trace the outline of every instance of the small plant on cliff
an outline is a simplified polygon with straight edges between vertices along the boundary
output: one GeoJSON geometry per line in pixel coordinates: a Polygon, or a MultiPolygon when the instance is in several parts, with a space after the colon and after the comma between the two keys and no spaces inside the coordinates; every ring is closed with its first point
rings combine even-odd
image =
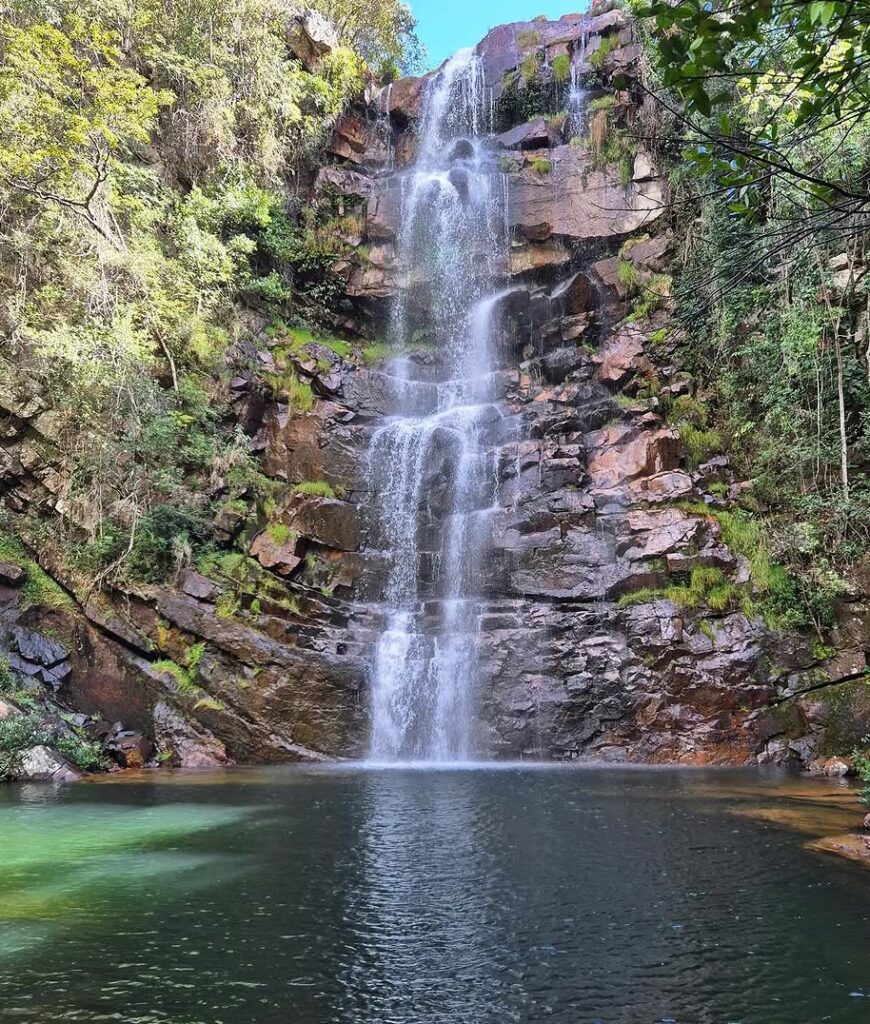
{"type": "Polygon", "coordinates": [[[571,66],[570,57],[566,54],[561,54],[552,59],[550,67],[554,80],[559,84],[564,84],[569,80],[571,72],[571,66]]]}
{"type": "Polygon", "coordinates": [[[543,176],[552,172],[552,162],[547,159],[538,158],[532,161],[530,165],[532,171],[536,174],[543,176]]]}
{"type": "Polygon", "coordinates": [[[56,750],[69,762],[85,772],[97,772],[104,771],[109,767],[99,742],[89,739],[79,731],[72,735],[60,737],[54,744],[56,750]]]}
{"type": "Polygon", "coordinates": [[[332,499],[336,498],[336,490],[326,481],[305,481],[295,485],[292,490],[296,493],[332,499]]]}
{"type": "Polygon", "coordinates": [[[629,260],[620,257],[617,272],[617,278],[620,284],[629,291],[633,290],[637,282],[637,271],[635,265],[629,260]]]}
{"type": "Polygon", "coordinates": [[[539,53],[535,52],[526,55],[522,60],[520,67],[520,77],[523,85],[528,86],[537,80],[541,66],[541,58],[539,53]]]}
{"type": "Polygon", "coordinates": [[[602,96],[594,98],[588,102],[588,111],[591,113],[610,110],[616,106],[616,97],[612,94],[607,94],[602,96]]]}
{"type": "Polygon", "coordinates": [[[47,733],[42,726],[38,714],[21,714],[11,716],[0,722],[0,781],[7,781],[16,777],[20,770],[23,754],[28,748],[46,741],[47,733]]]}
{"type": "Polygon", "coordinates": [[[189,693],[195,690],[196,686],[190,671],[183,666],[170,659],[161,659],[153,663],[154,670],[158,672],[167,674],[173,678],[179,692],[184,693],[189,693]]]}
{"type": "Polygon", "coordinates": [[[609,54],[619,47],[619,42],[618,33],[613,33],[602,38],[600,44],[597,48],[588,58],[589,64],[595,69],[600,70],[609,54]]]}

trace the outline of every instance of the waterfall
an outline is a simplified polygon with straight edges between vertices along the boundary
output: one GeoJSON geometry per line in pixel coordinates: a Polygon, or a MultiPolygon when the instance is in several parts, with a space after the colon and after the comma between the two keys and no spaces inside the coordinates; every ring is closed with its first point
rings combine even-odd
{"type": "Polygon", "coordinates": [[[389,334],[396,354],[388,368],[399,406],[371,438],[367,466],[373,497],[372,519],[388,564],[383,597],[384,621],[371,674],[371,759],[377,761],[460,761],[472,758],[481,569],[487,545],[488,523],[499,490],[494,440],[503,417],[495,387],[494,336],[501,293],[496,287],[505,247],[502,185],[486,146],[486,97],[481,59],[470,49],[455,55],[430,82],[424,101],[416,163],[401,177],[401,224],[396,246],[402,284],[393,306],[389,334]],[[423,332],[437,359],[437,380],[413,358],[414,340],[423,332]]]}
{"type": "MultiPolygon", "coordinates": [[[[568,113],[567,124],[569,137],[573,138],[585,135],[586,130],[587,104],[588,99],[586,90],[580,82],[577,62],[572,61],[570,72],[570,84],[569,84],[566,104],[568,113]]],[[[579,61],[583,61],[585,52],[585,38],[581,47],[579,61]]]]}

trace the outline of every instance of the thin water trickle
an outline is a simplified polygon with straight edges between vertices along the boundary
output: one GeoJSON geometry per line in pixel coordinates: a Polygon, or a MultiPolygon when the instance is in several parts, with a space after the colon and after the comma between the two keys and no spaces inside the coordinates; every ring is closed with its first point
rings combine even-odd
{"type": "Polygon", "coordinates": [[[507,293],[496,288],[504,246],[503,188],[482,134],[488,127],[482,60],[470,49],[452,58],[432,81],[424,101],[417,162],[401,179],[401,222],[396,252],[403,285],[392,308],[391,338],[397,357],[389,367],[399,404],[394,413],[373,435],[368,456],[376,525],[388,566],[384,595],[384,621],[372,670],[370,759],[380,762],[413,761],[456,762],[472,758],[480,575],[488,545],[488,521],[498,496],[497,465],[490,440],[504,418],[496,392],[494,347],[498,303],[507,293]],[[440,383],[415,381],[419,366],[410,353],[422,333],[443,369],[440,383]]]}
{"type": "MultiPolygon", "coordinates": [[[[568,134],[571,139],[585,136],[586,128],[588,97],[586,89],[580,80],[577,61],[571,63],[570,78],[566,103],[568,112],[567,123],[568,134]]],[[[582,42],[580,54],[577,60],[582,61],[585,55],[586,41],[584,36],[582,42]]]]}

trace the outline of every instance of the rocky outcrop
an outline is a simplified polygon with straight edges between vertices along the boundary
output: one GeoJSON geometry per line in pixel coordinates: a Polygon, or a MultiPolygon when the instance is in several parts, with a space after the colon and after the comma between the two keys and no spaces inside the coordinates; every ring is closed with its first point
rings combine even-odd
{"type": "MultiPolygon", "coordinates": [[[[552,62],[568,57],[597,98],[613,94],[611,74],[625,74],[611,128],[623,130],[638,100],[630,89],[639,49],[623,12],[494,28],[480,45],[494,115],[487,159],[504,184],[508,256],[493,271],[507,289],[496,309],[504,328],[486,441],[498,470],[498,494],[486,496],[493,555],[481,570],[477,746],[489,756],[697,763],[775,763],[845,750],[857,729],[870,730],[870,692],[866,680],[870,582],[844,601],[834,656],[806,640],[772,635],[754,609],[748,559],[722,539],[723,493],[741,494],[725,457],[695,466],[665,409],[688,388],[685,373],[661,344],[670,304],[665,280],[673,241],[661,223],[668,190],[653,155],[641,149],[609,162],[561,119],[532,108],[542,95],[565,98],[552,62]],[[520,65],[531,53],[542,77],[540,95],[523,83],[520,65]],[[605,60],[589,59],[603,45],[605,60]]],[[[412,386],[358,339],[378,336],[397,287],[426,292],[426,279],[410,280],[396,261],[404,166],[410,158],[429,76],[401,80],[341,120],[310,193],[312,205],[336,195],[361,212],[352,242],[333,268],[344,289],[339,322],[354,342],[334,349],[312,342],[282,354],[280,339],[259,336],[259,376],[249,369],[233,381],[239,420],[254,437],[252,447],[274,492],[267,504],[224,507],[213,524],[216,555],[161,586],[82,588],[42,546],[29,550],[77,602],[77,610],[41,612],[21,596],[27,561],[0,563],[0,602],[11,671],[60,707],[79,710],[114,762],[130,768],[160,762],[204,769],[232,762],[361,757],[367,743],[369,674],[379,629],[386,558],[369,509],[366,454],[372,434],[397,405],[398,390],[412,386]],[[273,377],[283,358],[314,397],[303,409],[273,377]]],[[[85,530],[93,526],[87,506],[70,498],[50,443],[69,423],[34,396],[0,393],[0,488],[9,511],[50,510],[85,530]]],[[[334,44],[308,11],[288,25],[288,44],[304,63],[316,62],[334,44]]],[[[450,376],[442,353],[432,350],[419,323],[420,343],[410,353],[421,407],[432,400],[425,383],[450,376]]],[[[422,499],[433,520],[443,513],[446,482],[435,471],[422,499]]],[[[422,574],[438,557],[424,542],[422,574]]],[[[50,764],[43,750],[32,763],[50,764]]]]}

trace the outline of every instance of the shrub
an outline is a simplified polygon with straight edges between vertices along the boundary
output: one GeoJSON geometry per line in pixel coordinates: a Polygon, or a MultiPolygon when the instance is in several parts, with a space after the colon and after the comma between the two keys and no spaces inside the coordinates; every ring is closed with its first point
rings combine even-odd
{"type": "Polygon", "coordinates": [[[293,491],[298,493],[332,499],[336,497],[336,493],[333,487],[326,481],[305,481],[293,486],[293,491]]]}
{"type": "Polygon", "coordinates": [[[541,63],[541,57],[539,53],[535,52],[526,55],[522,60],[520,66],[520,79],[525,86],[529,86],[537,80],[540,71],[541,63]]]}
{"type": "Polygon", "coordinates": [[[593,68],[600,70],[609,54],[619,47],[618,33],[613,33],[602,38],[599,46],[588,58],[589,62],[593,68]]]}
{"type": "Polygon", "coordinates": [[[68,761],[81,770],[87,772],[97,772],[106,770],[108,763],[102,751],[101,745],[97,741],[91,740],[80,734],[60,737],[54,743],[55,749],[68,761]]]}
{"type": "Polygon", "coordinates": [[[859,779],[864,784],[860,796],[861,801],[866,804],[870,804],[870,749],[853,750],[852,757],[852,762],[859,779]]]}
{"type": "Polygon", "coordinates": [[[539,175],[546,175],[550,173],[552,169],[552,165],[551,160],[539,158],[532,161],[530,165],[532,171],[539,175]]]}
{"type": "Polygon", "coordinates": [[[633,290],[637,282],[637,271],[635,265],[629,260],[620,257],[617,272],[617,280],[629,291],[633,290]]]}
{"type": "Polygon", "coordinates": [[[564,84],[569,80],[571,72],[571,64],[570,57],[566,54],[560,54],[553,59],[549,65],[555,81],[560,84],[564,84]]]}
{"type": "Polygon", "coordinates": [[[7,781],[16,777],[20,771],[22,756],[27,749],[44,742],[48,739],[47,731],[42,727],[38,714],[17,714],[0,721],[0,781],[7,781]]]}

